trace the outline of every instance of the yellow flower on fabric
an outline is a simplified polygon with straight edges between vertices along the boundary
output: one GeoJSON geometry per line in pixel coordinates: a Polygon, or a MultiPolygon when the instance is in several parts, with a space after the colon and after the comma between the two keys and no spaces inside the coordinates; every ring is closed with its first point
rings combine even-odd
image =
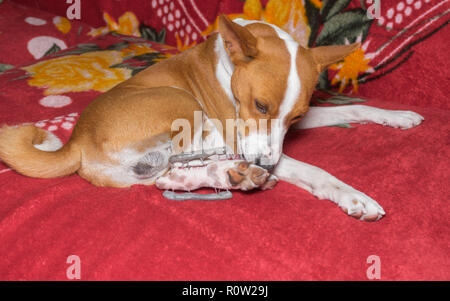
{"type": "Polygon", "coordinates": [[[53,18],[53,22],[55,26],[58,30],[64,34],[67,34],[71,29],[71,24],[69,20],[67,18],[59,16],[57,16],[53,18]]]}
{"type": "MultiPolygon", "coordinates": [[[[138,56],[149,53],[160,52],[144,44],[132,44],[128,47],[121,50],[123,58],[138,56]]],[[[160,54],[159,58],[157,58],[153,59],[154,62],[158,62],[164,60],[173,56],[172,54],[168,53],[160,53],[160,54]]],[[[175,48],[170,46],[166,46],[161,50],[172,50],[177,48],[175,48]]]]}
{"type": "Polygon", "coordinates": [[[264,15],[265,21],[275,25],[281,28],[288,22],[291,15],[292,5],[293,0],[271,0],[267,3],[264,15]]]}
{"type": "Polygon", "coordinates": [[[181,52],[191,48],[196,45],[196,44],[195,40],[193,43],[189,44],[188,42],[188,38],[187,36],[183,42],[179,36],[177,32],[175,35],[177,43],[177,49],[181,52]]]}
{"type": "Polygon", "coordinates": [[[117,23],[108,13],[104,12],[103,15],[106,25],[105,27],[96,28],[91,30],[88,34],[94,37],[109,32],[113,31],[125,35],[129,35],[137,37],[141,36],[139,29],[139,21],[133,12],[126,12],[121,16],[119,18],[117,23]]]}
{"type": "Polygon", "coordinates": [[[296,39],[301,45],[305,47],[307,46],[310,33],[310,28],[308,25],[308,21],[304,4],[304,0],[270,0],[267,4],[264,13],[264,20],[278,26],[286,31],[296,39]]]}
{"type": "MultiPolygon", "coordinates": [[[[258,20],[267,22],[275,25],[286,31],[303,46],[307,46],[310,34],[310,28],[308,25],[308,21],[305,8],[304,7],[304,1],[310,1],[312,0],[270,0],[264,8],[260,0],[246,0],[244,5],[242,14],[231,14],[227,16],[231,19],[242,18],[250,20],[258,20]]],[[[206,36],[217,30],[218,26],[218,17],[215,22],[208,27],[201,35],[206,36]]],[[[316,0],[311,2],[319,9],[322,5],[321,1],[316,0]]]]}
{"type": "Polygon", "coordinates": [[[102,35],[107,34],[109,31],[108,27],[102,27],[98,28],[92,28],[88,34],[89,35],[93,37],[96,37],[102,35]]]}
{"type": "Polygon", "coordinates": [[[174,56],[174,54],[166,53],[163,54],[162,53],[160,58],[156,58],[152,61],[157,62],[163,61],[174,56]]]}
{"type": "Polygon", "coordinates": [[[309,0],[315,7],[320,9],[321,7],[322,9],[323,4],[321,0],[309,0]]]}
{"type": "Polygon", "coordinates": [[[130,44],[128,47],[121,50],[123,56],[126,57],[133,56],[137,56],[142,55],[148,53],[156,52],[157,51],[145,44],[130,44]]]}
{"type": "Polygon", "coordinates": [[[33,65],[21,68],[30,73],[31,77],[27,83],[31,86],[45,88],[44,95],[62,94],[69,92],[78,92],[92,90],[104,92],[110,89],[121,82],[131,77],[131,70],[120,68],[111,68],[109,67],[122,62],[122,53],[118,51],[98,51],[94,52],[90,52],[79,55],[71,55],[40,62],[33,65]]]}
{"type": "MultiPolygon", "coordinates": [[[[374,70],[369,64],[370,60],[373,58],[373,54],[367,54],[365,53],[367,49],[369,42],[366,42],[364,45],[345,58],[341,63],[331,65],[329,68],[332,70],[338,70],[337,74],[332,78],[331,84],[334,85],[340,82],[339,92],[341,93],[348,85],[353,84],[353,92],[357,93],[358,89],[358,74],[367,72],[370,73],[374,72],[374,70]]],[[[360,38],[357,40],[360,41],[360,38]]]]}
{"type": "Polygon", "coordinates": [[[166,53],[161,53],[161,56],[158,58],[153,59],[153,62],[158,62],[163,61],[174,56],[176,54],[166,53]]]}
{"type": "Polygon", "coordinates": [[[121,34],[134,36],[139,37],[141,36],[139,29],[139,22],[137,18],[134,13],[130,12],[127,12],[120,17],[119,18],[119,27],[116,31],[121,34]]]}
{"type": "Polygon", "coordinates": [[[263,11],[262,6],[260,2],[260,0],[247,0],[244,5],[243,12],[247,19],[252,20],[261,20],[262,12],[263,11]]]}

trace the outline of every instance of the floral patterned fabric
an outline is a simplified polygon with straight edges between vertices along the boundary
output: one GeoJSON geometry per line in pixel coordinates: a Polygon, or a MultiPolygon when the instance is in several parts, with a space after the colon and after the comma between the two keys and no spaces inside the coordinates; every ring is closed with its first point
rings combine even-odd
{"type": "MultiPolygon", "coordinates": [[[[205,40],[217,28],[217,16],[222,12],[233,18],[241,18],[266,21],[281,27],[293,36],[305,47],[350,43],[358,41],[362,43],[361,48],[340,63],[332,66],[322,74],[318,89],[360,94],[366,96],[379,96],[372,93],[378,91],[377,86],[384,86],[394,71],[403,67],[414,54],[414,48],[445,28],[448,23],[449,2],[436,0],[404,1],[385,0],[380,7],[380,16],[376,18],[368,17],[376,14],[372,1],[346,0],[233,0],[200,2],[194,1],[139,0],[131,4],[126,2],[114,3],[107,1],[97,1],[95,5],[82,5],[81,10],[81,21],[70,21],[63,17],[48,17],[36,22],[48,22],[59,35],[45,35],[45,37],[35,37],[37,46],[33,48],[28,40],[28,50],[36,57],[42,57],[46,51],[54,52],[80,41],[112,32],[172,45],[180,51],[184,51],[205,40]]],[[[17,6],[17,3],[32,5],[65,15],[68,5],[55,1],[39,1],[17,0],[13,2],[7,1],[3,6],[17,6]]],[[[1,58],[4,62],[2,69],[12,68],[17,59],[1,58]]],[[[23,58],[24,46],[19,43],[14,43],[19,58],[23,58]]],[[[32,16],[33,9],[27,8],[26,14],[32,16]]],[[[442,100],[439,106],[448,107],[447,102],[442,100]]],[[[15,23],[7,19],[3,24],[15,23]]],[[[22,19],[27,20],[23,14],[22,19]]]]}
{"type": "Polygon", "coordinates": [[[75,21],[70,21],[66,18],[62,16],[57,16],[31,7],[23,6],[7,0],[0,4],[0,38],[2,42],[0,45],[0,72],[41,58],[47,53],[62,50],[87,40],[90,38],[87,34],[90,30],[90,26],[81,22],[75,21]]]}
{"type": "Polygon", "coordinates": [[[76,175],[58,179],[29,179],[14,172],[0,161],[0,280],[66,280],[67,256],[76,255],[82,259],[82,280],[366,280],[367,256],[376,254],[382,259],[382,280],[449,280],[450,263],[448,258],[449,228],[447,192],[450,150],[448,146],[449,119],[448,72],[449,0],[382,0],[381,17],[375,20],[368,18],[366,12],[370,1],[328,0],[188,0],[82,1],[81,20],[67,20],[67,3],[57,0],[0,0],[0,124],[16,125],[30,123],[54,133],[62,142],[67,141],[82,110],[97,96],[149,66],[201,42],[216,29],[216,20],[220,12],[235,17],[268,21],[287,30],[306,47],[361,41],[361,48],[322,74],[314,104],[323,105],[346,104],[357,100],[339,96],[330,100],[321,94],[350,93],[369,100],[367,104],[389,109],[415,110],[426,118],[420,127],[404,131],[373,125],[347,125],[287,133],[284,148],[286,155],[322,168],[379,201],[388,215],[376,224],[365,224],[349,218],[328,201],[319,201],[308,193],[286,183],[280,183],[271,191],[246,193],[236,192],[232,200],[207,204],[200,202],[179,203],[163,199],[157,188],[137,185],[127,189],[97,188],[76,175]]]}
{"type": "MultiPolygon", "coordinates": [[[[4,99],[4,103],[0,108],[1,122],[16,123],[20,120],[19,116],[7,113],[16,110],[17,103],[8,102],[7,98],[14,98],[19,88],[28,91],[28,97],[23,100],[23,108],[20,113],[27,118],[21,122],[32,120],[37,121],[35,125],[48,129],[48,123],[42,122],[42,116],[48,114],[50,110],[55,109],[66,114],[76,113],[77,117],[82,109],[98,95],[106,91],[140,71],[157,62],[175,54],[177,51],[174,47],[158,44],[145,39],[109,34],[55,53],[50,53],[32,64],[8,70],[0,74],[0,98],[4,99]],[[33,99],[40,99],[36,103],[33,99]],[[76,112],[72,111],[76,108],[76,112]]],[[[53,132],[64,141],[69,137],[73,126],[59,127],[53,122],[53,132]]]]}

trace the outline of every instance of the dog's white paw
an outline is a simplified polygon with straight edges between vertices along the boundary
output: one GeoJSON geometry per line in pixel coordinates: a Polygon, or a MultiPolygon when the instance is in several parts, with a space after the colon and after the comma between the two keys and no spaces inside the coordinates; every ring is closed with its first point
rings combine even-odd
{"type": "Polygon", "coordinates": [[[396,128],[407,129],[414,127],[420,124],[425,118],[420,115],[411,111],[387,110],[383,110],[381,114],[376,114],[376,117],[374,118],[374,122],[384,125],[396,128]]]}
{"type": "Polygon", "coordinates": [[[348,215],[363,221],[376,221],[382,218],[385,214],[385,212],[381,206],[374,200],[365,194],[339,181],[341,183],[330,183],[319,186],[321,189],[315,189],[311,192],[320,199],[329,199],[338,205],[348,215]]]}
{"type": "Polygon", "coordinates": [[[336,196],[337,198],[334,200],[343,211],[349,215],[360,220],[367,221],[376,221],[382,218],[385,214],[385,212],[381,206],[374,200],[368,196],[363,193],[353,189],[349,190],[347,189],[343,189],[338,192],[336,196]]]}

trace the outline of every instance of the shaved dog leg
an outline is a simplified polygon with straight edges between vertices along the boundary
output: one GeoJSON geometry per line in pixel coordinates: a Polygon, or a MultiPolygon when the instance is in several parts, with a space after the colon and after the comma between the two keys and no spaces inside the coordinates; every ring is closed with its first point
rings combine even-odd
{"type": "Polygon", "coordinates": [[[160,189],[191,191],[204,187],[205,188],[232,189],[249,190],[259,187],[267,181],[269,174],[265,169],[241,160],[226,160],[224,161],[211,162],[204,166],[187,168],[173,168],[165,175],[157,179],[156,186],[160,189]]]}
{"type": "Polygon", "coordinates": [[[346,105],[348,106],[328,107],[310,107],[309,111],[301,121],[291,126],[295,129],[304,129],[322,127],[348,123],[375,123],[403,129],[408,129],[420,124],[425,119],[420,115],[411,111],[388,110],[362,105],[346,105]]]}
{"type": "Polygon", "coordinates": [[[319,168],[293,159],[283,154],[273,173],[280,179],[288,182],[308,191],[320,199],[329,199],[335,203],[347,214],[358,219],[366,221],[375,221],[380,219],[385,213],[382,207],[373,199],[361,192],[344,183],[325,171],[319,168]]]}

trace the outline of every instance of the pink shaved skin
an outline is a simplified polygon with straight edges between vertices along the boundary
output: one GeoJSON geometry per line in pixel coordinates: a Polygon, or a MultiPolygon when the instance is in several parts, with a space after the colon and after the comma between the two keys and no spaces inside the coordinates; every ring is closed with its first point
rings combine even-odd
{"type": "MultiPolygon", "coordinates": [[[[192,191],[201,188],[212,188],[228,190],[231,189],[237,189],[246,191],[260,187],[264,187],[270,176],[268,171],[255,165],[242,160],[226,160],[222,161],[208,161],[199,166],[173,166],[165,175],[158,178],[155,185],[160,189],[187,191],[192,191]]],[[[273,183],[268,186],[274,187],[273,183]]]]}

